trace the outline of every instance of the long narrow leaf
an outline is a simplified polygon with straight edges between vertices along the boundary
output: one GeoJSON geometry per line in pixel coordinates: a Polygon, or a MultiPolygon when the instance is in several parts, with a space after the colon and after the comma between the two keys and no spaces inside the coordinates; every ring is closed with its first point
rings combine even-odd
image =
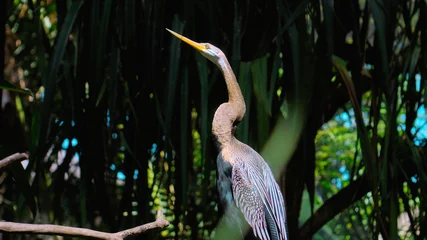
{"type": "Polygon", "coordinates": [[[242,62],[240,64],[239,70],[240,69],[238,77],[238,82],[240,86],[243,96],[245,100],[246,108],[246,113],[244,118],[238,127],[237,134],[239,140],[243,142],[248,144],[249,142],[249,133],[251,105],[252,91],[252,86],[250,72],[250,67],[251,63],[250,62],[246,63],[242,62]]]}
{"type": "Polygon", "coordinates": [[[181,117],[180,121],[181,147],[180,151],[181,151],[180,161],[181,167],[181,197],[183,204],[183,209],[187,209],[188,197],[188,192],[187,170],[188,166],[187,162],[188,158],[188,154],[187,154],[189,147],[188,148],[189,118],[189,114],[190,114],[188,101],[189,97],[188,88],[188,72],[187,68],[184,68],[182,76],[181,91],[181,102],[180,107],[181,117]]]}
{"type": "MultiPolygon", "coordinates": [[[[99,22],[99,26],[97,26],[98,33],[97,36],[98,42],[96,46],[95,70],[95,77],[94,82],[92,86],[96,88],[96,92],[98,93],[98,97],[97,101],[102,100],[102,96],[98,89],[101,84],[100,81],[105,82],[105,78],[103,77],[101,69],[103,69],[104,63],[104,55],[106,47],[106,41],[104,40],[108,34],[108,29],[110,22],[110,15],[113,10],[112,6],[112,2],[113,1],[109,0],[104,1],[101,21],[99,22]]],[[[106,88],[101,88],[102,93],[104,93],[106,88]]]]}
{"type": "Polygon", "coordinates": [[[370,3],[373,18],[375,23],[376,37],[376,44],[378,48],[381,60],[380,63],[381,74],[380,79],[383,79],[387,83],[384,78],[387,77],[388,61],[387,51],[386,38],[386,15],[383,3],[385,2],[376,0],[369,0],[369,5],[370,3]]]}
{"type": "MultiPolygon", "coordinates": [[[[179,71],[181,50],[180,45],[181,47],[181,41],[176,38],[171,36],[171,41],[169,61],[169,65],[168,78],[166,87],[165,92],[165,125],[167,131],[166,134],[168,135],[170,131],[171,123],[174,111],[173,112],[174,106],[175,97],[176,89],[176,85],[178,82],[179,71]]],[[[182,33],[184,27],[184,23],[180,21],[176,15],[175,15],[172,28],[178,33],[182,33]]]]}
{"type": "Polygon", "coordinates": [[[22,165],[20,164],[12,164],[10,167],[12,171],[19,190],[20,190],[24,197],[26,202],[32,213],[34,218],[36,217],[37,213],[36,201],[34,196],[30,185],[28,181],[28,175],[24,170],[22,165]]]}
{"type": "Polygon", "coordinates": [[[343,60],[336,56],[333,56],[332,59],[333,66],[334,66],[341,76],[341,77],[344,82],[350,96],[350,101],[354,109],[355,116],[361,140],[362,147],[362,151],[364,158],[368,161],[369,171],[371,172],[374,183],[376,180],[376,172],[377,174],[376,168],[375,159],[370,142],[367,130],[363,120],[362,113],[360,106],[358,102],[353,82],[344,64],[345,64],[343,60]]]}
{"type": "Polygon", "coordinates": [[[33,93],[28,89],[26,89],[20,88],[16,86],[5,80],[4,80],[0,82],[0,89],[2,89],[7,90],[19,93],[26,94],[32,96],[33,96],[33,93]]]}
{"type": "Polygon", "coordinates": [[[57,80],[56,76],[59,66],[64,55],[65,49],[68,41],[68,37],[74,25],[75,20],[84,1],[73,1],[68,11],[64,24],[61,29],[58,35],[58,39],[54,47],[53,56],[51,61],[50,68],[46,77],[45,85],[45,96],[43,102],[43,107],[41,113],[41,123],[39,139],[38,143],[44,143],[46,138],[49,121],[49,116],[50,116],[54,98],[56,94],[57,88],[56,80],[57,80]]]}
{"type": "Polygon", "coordinates": [[[269,118],[270,112],[270,106],[268,98],[267,81],[267,57],[263,57],[252,62],[251,66],[251,70],[253,83],[253,88],[256,99],[256,106],[255,106],[257,114],[257,129],[258,147],[260,148],[264,145],[267,140],[270,130],[269,118]]]}
{"type": "Polygon", "coordinates": [[[201,131],[200,136],[201,134],[202,157],[202,161],[204,162],[206,158],[206,149],[209,131],[208,106],[208,67],[206,58],[196,51],[195,53],[197,64],[198,69],[201,88],[201,104],[200,111],[201,127],[201,131]]]}

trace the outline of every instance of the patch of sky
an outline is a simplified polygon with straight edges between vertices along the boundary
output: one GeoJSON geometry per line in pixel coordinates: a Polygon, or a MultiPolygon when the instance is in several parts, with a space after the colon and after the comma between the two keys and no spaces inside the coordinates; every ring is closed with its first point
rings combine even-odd
{"type": "Polygon", "coordinates": [[[419,73],[415,75],[415,81],[416,87],[416,91],[420,91],[421,83],[421,73],[420,75],[419,73]]]}
{"type": "Polygon", "coordinates": [[[73,147],[77,146],[78,142],[79,141],[75,138],[74,137],[71,141],[67,138],[66,137],[62,143],[61,147],[65,150],[66,150],[70,147],[70,143],[72,147],[73,147]]]}
{"type": "Polygon", "coordinates": [[[333,178],[331,181],[333,185],[334,184],[338,189],[342,188],[342,184],[341,179],[337,178],[333,178]]]}
{"type": "Polygon", "coordinates": [[[157,145],[158,144],[154,143],[153,142],[151,150],[151,154],[154,154],[157,150],[157,145]]]}
{"type": "Polygon", "coordinates": [[[427,139],[427,117],[425,107],[423,104],[422,106],[420,106],[417,112],[417,117],[414,123],[414,128],[410,130],[414,135],[415,133],[418,134],[414,137],[416,137],[415,145],[419,145],[423,142],[419,140],[426,139],[427,139]]]}
{"type": "Polygon", "coordinates": [[[339,170],[342,175],[342,180],[347,181],[350,179],[350,176],[348,171],[346,167],[347,166],[342,165],[344,166],[341,166],[339,170]]]}
{"type": "Polygon", "coordinates": [[[394,41],[394,45],[398,50],[399,48],[399,50],[403,48],[404,44],[402,41],[398,41],[396,40],[394,41]]]}
{"type": "MultiPolygon", "coordinates": [[[[417,117],[414,123],[413,129],[411,129],[411,133],[416,134],[415,144],[420,145],[423,139],[427,139],[427,116],[425,106],[421,105],[418,109],[417,113],[417,117]]],[[[348,128],[355,125],[354,118],[354,110],[350,108],[348,112],[343,112],[335,117],[335,121],[342,121],[344,126],[348,128]]],[[[416,90],[419,91],[421,90],[421,82],[422,78],[419,73],[415,74],[415,78],[416,90]]],[[[399,117],[399,121],[403,123],[406,121],[406,115],[402,113],[399,117]]],[[[363,116],[366,121],[368,117],[368,112],[364,112],[363,116]]],[[[406,127],[405,124],[400,124],[400,126],[404,131],[406,127]]],[[[365,68],[371,67],[371,65],[366,64],[365,68]]],[[[409,74],[406,74],[405,77],[409,79],[409,74]]]]}
{"type": "Polygon", "coordinates": [[[137,169],[136,168],[134,172],[133,179],[137,180],[136,179],[138,178],[139,170],[137,169]]]}
{"type": "Polygon", "coordinates": [[[110,127],[111,124],[110,111],[111,110],[107,109],[107,114],[106,112],[107,117],[106,121],[107,119],[106,123],[107,127],[110,127]]]}
{"type": "Polygon", "coordinates": [[[114,171],[116,170],[116,165],[115,164],[111,164],[110,167],[111,170],[114,171]]]}
{"type": "Polygon", "coordinates": [[[120,180],[125,180],[126,178],[126,177],[122,172],[118,172],[117,174],[117,178],[120,180]]]}
{"type": "Polygon", "coordinates": [[[414,183],[417,183],[418,179],[417,181],[417,175],[415,175],[411,177],[411,181],[414,183]]]}
{"type": "Polygon", "coordinates": [[[400,118],[400,121],[405,122],[406,120],[406,115],[405,114],[401,114],[399,118],[400,118]]]}
{"type": "Polygon", "coordinates": [[[335,120],[340,121],[342,121],[344,125],[344,127],[348,128],[352,126],[352,121],[348,113],[346,112],[342,112],[342,113],[336,116],[335,119],[335,120]]]}
{"type": "Polygon", "coordinates": [[[67,150],[68,149],[70,144],[70,141],[67,137],[62,143],[62,145],[61,145],[64,150],[67,150]]]}
{"type": "Polygon", "coordinates": [[[345,140],[344,145],[347,146],[353,145],[353,142],[350,140],[345,140]]]}

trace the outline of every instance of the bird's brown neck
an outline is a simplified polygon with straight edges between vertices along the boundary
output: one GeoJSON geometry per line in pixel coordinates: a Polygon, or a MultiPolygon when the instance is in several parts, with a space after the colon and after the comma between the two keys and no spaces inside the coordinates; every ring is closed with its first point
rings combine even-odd
{"type": "Polygon", "coordinates": [[[243,119],[246,109],[246,108],[243,96],[235,76],[226,58],[224,56],[217,64],[223,73],[227,88],[229,97],[229,101],[220,105],[218,109],[216,110],[213,121],[212,130],[220,146],[223,147],[230,143],[230,142],[234,137],[232,133],[233,125],[235,121],[240,121],[243,119]]]}

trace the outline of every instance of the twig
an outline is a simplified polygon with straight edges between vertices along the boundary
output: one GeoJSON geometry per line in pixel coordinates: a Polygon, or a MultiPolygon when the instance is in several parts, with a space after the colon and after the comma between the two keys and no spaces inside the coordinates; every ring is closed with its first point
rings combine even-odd
{"type": "Polygon", "coordinates": [[[169,223],[164,217],[161,211],[158,211],[156,221],[142,225],[129,229],[114,233],[109,233],[97,231],[89,229],[55,225],[45,224],[28,224],[9,222],[0,222],[0,232],[20,233],[33,234],[37,234],[56,235],[76,237],[85,238],[90,238],[110,240],[123,240],[129,237],[134,236],[140,235],[148,231],[162,229],[167,227],[169,223]]]}
{"type": "Polygon", "coordinates": [[[24,160],[27,159],[28,159],[28,155],[24,153],[16,153],[14,154],[9,156],[1,160],[0,161],[0,169],[1,169],[15,162],[19,161],[19,162],[24,160]]]}
{"type": "Polygon", "coordinates": [[[132,228],[115,233],[114,235],[116,235],[117,239],[125,239],[132,236],[136,236],[146,232],[146,231],[166,228],[169,224],[169,223],[164,217],[163,213],[160,211],[158,211],[156,221],[132,228]]]}

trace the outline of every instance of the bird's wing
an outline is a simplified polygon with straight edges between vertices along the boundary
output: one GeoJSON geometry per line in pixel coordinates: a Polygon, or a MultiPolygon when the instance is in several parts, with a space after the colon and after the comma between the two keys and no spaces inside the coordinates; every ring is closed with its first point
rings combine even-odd
{"type": "Polygon", "coordinates": [[[273,219],[279,231],[278,232],[280,239],[288,239],[286,225],[286,214],[284,200],[280,188],[275,179],[274,176],[269,167],[265,171],[269,174],[264,174],[264,182],[268,184],[269,188],[266,188],[265,196],[267,200],[266,202],[270,207],[266,209],[271,209],[272,213],[273,219]]]}
{"type": "Polygon", "coordinates": [[[234,164],[232,173],[233,183],[233,192],[237,206],[241,209],[246,219],[253,229],[256,236],[262,239],[270,239],[270,233],[273,239],[286,239],[284,202],[278,186],[269,168],[266,169],[255,164],[251,164],[251,161],[246,160],[244,161],[239,161],[234,164]],[[263,171],[269,171],[266,173],[263,171]]]}
{"type": "Polygon", "coordinates": [[[236,204],[238,208],[240,208],[246,220],[253,229],[256,236],[262,239],[270,239],[267,224],[265,218],[264,205],[260,195],[254,183],[255,178],[251,176],[251,171],[246,171],[247,164],[242,163],[234,164],[232,172],[233,193],[236,204]]]}

